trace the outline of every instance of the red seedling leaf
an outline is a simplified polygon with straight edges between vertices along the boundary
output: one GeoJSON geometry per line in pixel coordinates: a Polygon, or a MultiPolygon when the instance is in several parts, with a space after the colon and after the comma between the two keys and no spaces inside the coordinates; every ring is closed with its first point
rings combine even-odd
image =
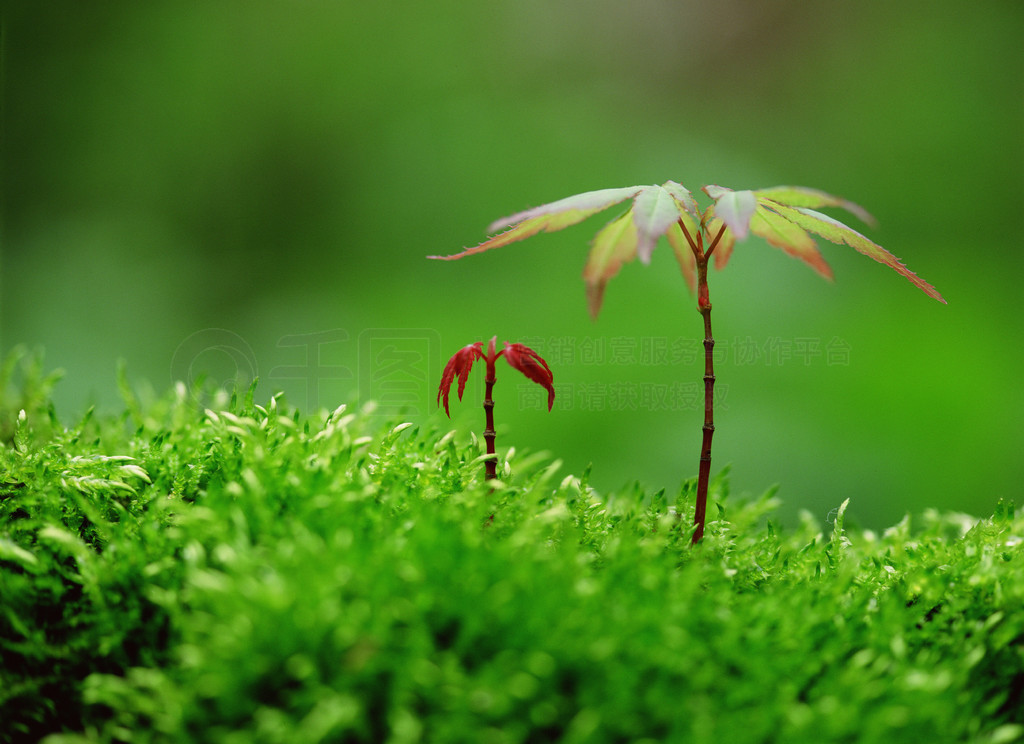
{"type": "Polygon", "coordinates": [[[487,362],[489,366],[492,366],[496,360],[503,352],[496,352],[496,336],[492,336],[488,343],[487,353],[482,353],[482,358],[487,362]]]}
{"type": "MultiPolygon", "coordinates": [[[[482,349],[482,341],[465,346],[452,356],[444,368],[438,392],[438,404],[440,405],[442,398],[445,411],[450,419],[449,404],[450,388],[457,375],[458,379],[457,395],[460,402],[463,395],[471,367],[476,360],[485,358],[482,349]]],[[[491,346],[492,351],[494,343],[492,339],[491,346]]]]}
{"type": "Polygon", "coordinates": [[[527,378],[539,384],[548,391],[548,409],[551,410],[555,396],[553,384],[553,374],[545,361],[533,350],[522,344],[505,342],[505,348],[502,352],[509,365],[523,373],[527,378]]]}

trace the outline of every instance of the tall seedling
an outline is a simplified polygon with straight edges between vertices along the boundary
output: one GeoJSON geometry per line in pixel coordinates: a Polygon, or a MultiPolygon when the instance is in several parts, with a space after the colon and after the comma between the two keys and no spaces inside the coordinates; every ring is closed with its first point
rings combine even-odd
{"type": "Polygon", "coordinates": [[[869,224],[875,221],[863,208],[851,202],[814,189],[788,186],[738,191],[710,184],[701,189],[713,202],[702,210],[688,189],[672,180],[660,185],[641,186],[585,192],[512,215],[493,223],[487,231],[499,233],[477,246],[449,256],[430,256],[448,261],[503,246],[543,232],[552,232],[575,224],[615,204],[631,199],[630,206],[595,235],[583,273],[590,314],[597,319],[606,284],[623,265],[637,258],[647,264],[660,236],[667,236],[689,288],[697,294],[697,308],[703,318],[705,357],[705,410],[698,473],[693,542],[697,543],[703,536],[714,429],[713,390],[715,382],[710,301],[706,271],[713,254],[715,268],[724,268],[737,242],[752,233],[806,263],[830,281],[833,274],[818,250],[813,234],[838,244],[845,244],[898,272],[930,297],[946,303],[936,289],[905,267],[899,259],[860,233],[816,209],[840,206],[869,224]]]}

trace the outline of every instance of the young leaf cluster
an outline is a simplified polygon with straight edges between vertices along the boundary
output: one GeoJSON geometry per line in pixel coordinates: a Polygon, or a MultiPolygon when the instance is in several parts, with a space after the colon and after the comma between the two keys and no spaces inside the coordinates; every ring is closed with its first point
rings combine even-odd
{"type": "Polygon", "coordinates": [[[260,405],[249,396],[196,407],[194,392],[180,386],[161,400],[132,402],[123,417],[89,415],[70,428],[39,426],[40,408],[25,413],[20,446],[6,440],[0,453],[0,742],[454,742],[865,742],[892,741],[1014,742],[1024,740],[1022,519],[1004,502],[990,520],[927,512],[878,534],[851,527],[857,503],[843,504],[821,525],[809,515],[787,528],[774,521],[775,493],[751,501],[729,493],[727,472],[713,478],[703,548],[690,549],[694,483],[651,494],[639,485],[604,495],[542,454],[500,453],[499,480],[482,481],[479,442],[375,416],[372,406],[300,416],[276,397],[260,405]]]}
{"type": "Polygon", "coordinates": [[[663,184],[589,191],[533,208],[493,222],[487,231],[499,233],[479,245],[448,256],[430,256],[437,259],[452,260],[504,246],[543,232],[552,232],[572,226],[611,206],[629,200],[631,205],[596,234],[583,272],[590,313],[596,319],[602,305],[605,286],[624,264],[639,258],[642,263],[648,263],[661,235],[667,236],[691,292],[697,284],[695,237],[701,235],[716,241],[715,268],[723,269],[732,254],[735,243],[752,233],[765,239],[768,243],[801,260],[829,280],[833,275],[817,248],[813,234],[837,244],[845,244],[898,272],[930,297],[946,303],[936,289],[906,268],[899,259],[854,229],[817,210],[830,207],[841,207],[871,225],[875,219],[859,205],[816,189],[794,186],[738,191],[711,184],[701,189],[713,202],[702,210],[687,187],[670,180],[663,184]]]}
{"type": "Polygon", "coordinates": [[[500,351],[496,351],[496,336],[488,342],[487,352],[483,350],[484,342],[476,342],[463,347],[450,358],[443,371],[437,398],[439,404],[443,403],[446,415],[450,417],[449,398],[452,384],[457,379],[457,395],[461,401],[471,368],[477,360],[485,361],[487,380],[495,381],[495,366],[497,359],[503,356],[511,367],[517,370],[529,379],[545,388],[548,395],[548,410],[551,410],[555,396],[553,381],[553,374],[544,359],[532,349],[520,343],[505,342],[505,348],[500,351]]]}

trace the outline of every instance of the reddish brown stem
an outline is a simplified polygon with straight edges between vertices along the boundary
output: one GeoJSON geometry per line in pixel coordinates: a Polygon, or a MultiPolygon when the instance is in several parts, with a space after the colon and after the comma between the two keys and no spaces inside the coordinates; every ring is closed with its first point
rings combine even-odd
{"type": "Polygon", "coordinates": [[[713,363],[713,354],[714,342],[711,324],[711,306],[707,281],[707,271],[709,258],[724,233],[725,227],[723,226],[705,251],[703,247],[703,235],[698,233],[695,241],[681,219],[680,224],[694,254],[696,266],[697,280],[698,309],[703,318],[705,335],[703,343],[705,348],[705,416],[702,431],[702,443],[699,463],[694,522],[695,528],[692,540],[693,544],[698,543],[703,537],[706,515],[707,496],[710,477],[712,441],[714,432],[713,393],[715,379],[713,363]]]}
{"type": "Polygon", "coordinates": [[[706,261],[710,257],[712,253],[717,246],[725,232],[726,226],[723,224],[719,231],[714,238],[706,251],[704,255],[706,261]]]}
{"type": "Polygon", "coordinates": [[[706,514],[706,506],[711,464],[712,439],[714,434],[713,393],[715,378],[713,364],[713,352],[714,342],[711,326],[711,304],[708,298],[706,274],[707,270],[707,256],[703,260],[698,262],[698,285],[699,309],[704,321],[705,338],[703,342],[705,349],[705,415],[702,430],[702,444],[699,465],[696,501],[694,521],[695,527],[693,543],[699,542],[703,536],[706,514]]]}
{"type": "Polygon", "coordinates": [[[483,405],[485,410],[486,424],[483,434],[485,439],[488,458],[485,462],[485,480],[496,479],[496,458],[495,441],[496,433],[494,425],[493,413],[494,403],[492,396],[493,387],[496,382],[495,365],[493,360],[488,359],[485,381],[485,396],[483,405]]]}

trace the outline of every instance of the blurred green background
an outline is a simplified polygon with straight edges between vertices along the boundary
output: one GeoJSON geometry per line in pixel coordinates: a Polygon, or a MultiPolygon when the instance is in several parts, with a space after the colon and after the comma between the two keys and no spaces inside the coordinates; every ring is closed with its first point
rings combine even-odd
{"type": "MultiPolygon", "coordinates": [[[[9,4],[3,18],[3,201],[0,346],[44,347],[48,365],[68,372],[57,394],[58,411],[70,421],[91,404],[117,410],[116,362],[158,391],[203,372],[225,386],[259,377],[262,400],[279,389],[304,409],[380,399],[379,413],[447,427],[433,402],[442,364],[459,346],[492,337],[528,343],[549,358],[560,393],[549,415],[524,379],[501,367],[495,394],[500,447],[552,451],[576,474],[593,462],[592,485],[605,492],[635,481],[672,491],[696,470],[700,439],[701,321],[666,244],[649,266],[629,265],[610,283],[600,320],[589,320],[580,276],[589,240],[614,211],[571,229],[454,263],[425,260],[481,241],[490,220],[576,192],[674,179],[694,190],[709,182],[741,189],[800,183],[860,202],[880,220],[868,234],[945,294],[948,307],[935,302],[888,269],[845,247],[821,246],[837,277],[833,285],[756,238],[740,244],[728,268],[710,277],[719,355],[714,470],[731,463],[734,491],[757,493],[778,482],[788,518],[805,507],[821,518],[848,497],[850,518],[878,528],[929,506],[989,514],[1000,496],[1022,500],[1024,417],[1021,291],[1024,191],[1024,5],[1018,2],[907,2],[514,0],[382,2],[9,4]]],[[[481,383],[476,378],[452,413],[463,436],[482,428],[481,383]]]]}

